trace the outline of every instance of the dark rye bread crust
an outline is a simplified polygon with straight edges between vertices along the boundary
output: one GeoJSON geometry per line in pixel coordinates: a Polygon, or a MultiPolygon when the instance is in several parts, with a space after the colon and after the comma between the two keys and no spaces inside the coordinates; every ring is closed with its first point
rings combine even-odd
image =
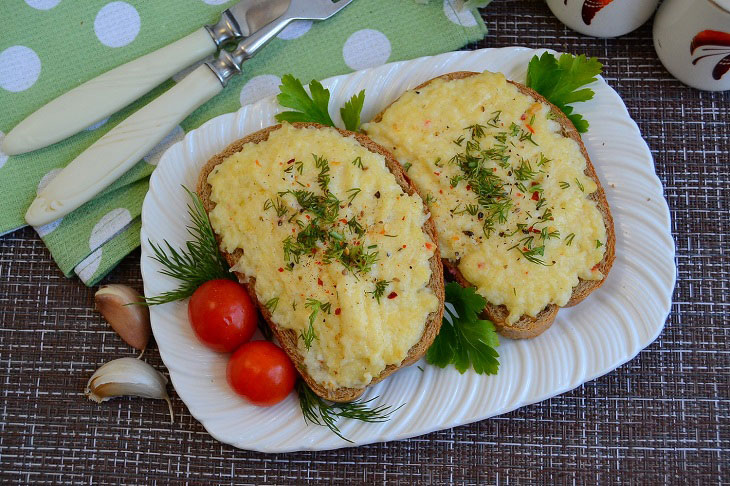
{"type": "MultiPolygon", "coordinates": [[[[603,258],[598,264],[598,268],[605,277],[600,280],[589,280],[579,279],[578,285],[573,288],[571,297],[565,307],[575,306],[603,284],[615,258],[615,234],[613,221],[604,190],[600,182],[578,131],[564,113],[535,91],[521,84],[507,80],[523,93],[550,107],[555,119],[562,127],[562,135],[577,142],[586,161],[585,174],[597,184],[597,190],[588,197],[596,203],[603,218],[607,234],[606,251],[603,258]]],[[[558,312],[559,306],[551,303],[534,317],[524,315],[512,325],[507,323],[508,312],[506,306],[488,303],[482,315],[483,317],[492,321],[502,336],[515,339],[530,338],[536,337],[550,327],[558,312]]],[[[451,73],[434,78],[412,89],[421,89],[437,79],[442,79],[447,81],[467,78],[481,73],[461,71],[451,73]]],[[[472,286],[458,269],[458,263],[443,259],[443,265],[461,286],[472,286]]],[[[388,106],[371,121],[380,122],[388,106]]]]}
{"type": "MultiPolygon", "coordinates": [[[[247,284],[243,274],[234,272],[256,304],[283,349],[292,360],[301,376],[314,392],[321,397],[336,402],[347,402],[357,399],[364,392],[366,387],[329,389],[314,381],[303,366],[303,359],[297,348],[298,335],[295,331],[279,327],[272,319],[271,312],[258,300],[255,290],[256,277],[250,276],[247,284]]],[[[401,365],[389,365],[376,377],[367,386],[377,383],[404,366],[412,364],[420,359],[431,345],[440,329],[443,314],[444,292],[443,270],[438,245],[438,238],[433,221],[430,217],[423,226],[424,231],[435,244],[436,249],[430,261],[431,275],[429,286],[434,292],[439,300],[438,310],[429,314],[422,337],[410,350],[401,365]]],[[[270,133],[280,128],[280,124],[256,132],[231,144],[220,153],[210,159],[202,169],[198,179],[197,192],[201,199],[206,212],[212,211],[215,205],[210,198],[212,188],[207,181],[208,176],[213,169],[231,155],[241,151],[245,144],[267,141],[270,133]]],[[[404,192],[410,195],[417,193],[415,188],[395,158],[387,151],[364,135],[344,130],[336,130],[345,137],[353,137],[361,145],[370,151],[384,156],[386,165],[404,192]]],[[[232,254],[220,250],[229,265],[233,266],[243,254],[243,249],[238,249],[232,254]]],[[[322,125],[315,123],[292,123],[295,128],[327,128],[322,125]]],[[[221,239],[216,232],[216,238],[220,244],[221,239]]]]}

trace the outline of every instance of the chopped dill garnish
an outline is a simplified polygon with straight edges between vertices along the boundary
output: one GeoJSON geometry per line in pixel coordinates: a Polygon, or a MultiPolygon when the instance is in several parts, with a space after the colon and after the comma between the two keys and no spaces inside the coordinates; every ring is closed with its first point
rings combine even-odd
{"type": "Polygon", "coordinates": [[[311,310],[309,318],[309,325],[307,329],[302,331],[300,335],[307,350],[309,350],[314,340],[318,338],[314,329],[314,322],[320,310],[329,314],[332,305],[328,302],[324,302],[311,298],[306,298],[305,307],[311,310]]]}
{"type": "Polygon", "coordinates": [[[480,138],[484,137],[485,131],[484,133],[485,126],[479,124],[475,124],[465,128],[465,130],[470,130],[472,139],[480,138]]]}
{"type": "Polygon", "coordinates": [[[494,128],[498,128],[498,123],[500,122],[501,110],[497,110],[497,111],[490,113],[495,116],[488,120],[487,125],[488,125],[494,128]]]}
{"type": "Polygon", "coordinates": [[[584,187],[582,183],[576,178],[574,179],[578,187],[581,192],[584,192],[584,187]]]}
{"type": "Polygon", "coordinates": [[[361,188],[352,188],[346,191],[348,195],[348,200],[347,198],[348,203],[352,203],[355,197],[361,192],[361,188]]]}
{"type": "Polygon", "coordinates": [[[465,138],[464,136],[461,136],[452,142],[459,146],[461,146],[465,138]]]}
{"type": "Polygon", "coordinates": [[[569,247],[572,243],[575,237],[575,233],[571,233],[567,235],[565,239],[565,244],[569,247]]]}
{"type": "Polygon", "coordinates": [[[570,183],[566,181],[560,181],[559,184],[562,189],[566,189],[570,187],[570,183]]]}
{"type": "Polygon", "coordinates": [[[529,161],[525,159],[521,159],[519,167],[513,170],[515,177],[518,181],[531,180],[537,175],[537,171],[534,171],[529,161]]]}
{"type": "Polygon", "coordinates": [[[288,210],[283,200],[277,197],[275,200],[269,199],[266,200],[263,207],[264,211],[272,208],[276,211],[277,217],[282,217],[287,214],[288,210]]]}
{"type": "Polygon", "coordinates": [[[600,240],[596,240],[596,248],[598,248],[602,246],[603,246],[603,244],[600,240]]]}
{"type": "Polygon", "coordinates": [[[369,291],[365,293],[371,296],[380,304],[380,299],[384,294],[385,291],[390,283],[390,281],[386,280],[377,280],[375,283],[375,287],[373,291],[369,291]]]}
{"type": "Polygon", "coordinates": [[[362,163],[360,155],[351,162],[353,166],[360,168],[360,169],[364,169],[364,167],[362,163]]]}
{"type": "Polygon", "coordinates": [[[406,162],[403,166],[404,171],[407,172],[408,172],[411,167],[412,167],[412,163],[408,162],[406,162]]]}
{"type": "Polygon", "coordinates": [[[279,297],[275,297],[270,299],[263,305],[269,310],[272,314],[275,310],[277,306],[279,301],[279,297]]]}

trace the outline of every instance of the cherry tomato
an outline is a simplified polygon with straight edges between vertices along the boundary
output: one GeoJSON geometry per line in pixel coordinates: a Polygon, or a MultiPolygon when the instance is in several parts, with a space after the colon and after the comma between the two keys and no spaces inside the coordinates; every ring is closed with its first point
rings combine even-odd
{"type": "Polygon", "coordinates": [[[293,390],[297,374],[294,366],[289,358],[281,348],[268,341],[252,341],[244,344],[233,353],[227,365],[227,379],[232,388],[251,402],[260,406],[270,406],[280,402],[293,390]]]}
{"type": "Polygon", "coordinates": [[[223,279],[207,281],[194,292],[189,301],[188,310],[189,319],[192,327],[199,339],[207,346],[219,352],[231,352],[250,339],[256,330],[258,318],[256,307],[243,287],[234,281],[223,279]]]}

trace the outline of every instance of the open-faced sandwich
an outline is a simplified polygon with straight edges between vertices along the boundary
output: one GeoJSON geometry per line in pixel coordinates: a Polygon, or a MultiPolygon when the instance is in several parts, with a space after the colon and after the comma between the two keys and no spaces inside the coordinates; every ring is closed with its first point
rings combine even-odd
{"type": "Polygon", "coordinates": [[[514,338],[531,338],[550,327],[560,307],[575,305],[603,283],[614,260],[615,237],[613,223],[605,195],[579,135],[572,123],[562,112],[533,90],[493,73],[455,72],[431,80],[405,93],[363,128],[369,136],[394,154],[427,203],[435,221],[443,263],[461,285],[472,286],[489,302],[484,312],[503,335],[514,338]]]}
{"type": "Polygon", "coordinates": [[[435,229],[424,203],[392,155],[365,136],[313,123],[287,123],[260,130],[228,146],[203,167],[196,189],[207,212],[222,253],[259,308],[279,342],[311,389],[319,396],[334,401],[350,401],[362,394],[365,388],[424,355],[440,329],[444,297],[443,273],[435,229]]]}

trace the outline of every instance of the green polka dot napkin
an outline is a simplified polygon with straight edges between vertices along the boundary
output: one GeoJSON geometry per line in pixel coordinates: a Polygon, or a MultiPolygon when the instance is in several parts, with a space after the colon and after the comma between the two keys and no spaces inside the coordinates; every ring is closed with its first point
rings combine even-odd
{"type": "MultiPolygon", "coordinates": [[[[136,166],[94,200],[58,221],[36,228],[65,276],[78,275],[85,284],[94,285],[139,243],[141,205],[148,186],[148,178],[165,149],[209,119],[278,92],[280,76],[289,72],[306,82],[390,62],[453,50],[483,37],[487,30],[476,11],[456,11],[457,0],[432,0],[426,4],[412,0],[357,0],[330,20],[321,23],[299,22],[291,25],[245,66],[244,75],[236,77],[223,92],[192,114],[136,166]]],[[[236,1],[216,0],[125,0],[1,0],[0,13],[0,137],[37,108],[79,84],[110,69],[163,46],[218,18],[221,11],[236,1]]],[[[8,157],[0,152],[0,235],[25,225],[23,215],[37,192],[65,165],[124,118],[178,82],[185,71],[120,112],[78,134],[52,146],[27,154],[8,157]]]]}

